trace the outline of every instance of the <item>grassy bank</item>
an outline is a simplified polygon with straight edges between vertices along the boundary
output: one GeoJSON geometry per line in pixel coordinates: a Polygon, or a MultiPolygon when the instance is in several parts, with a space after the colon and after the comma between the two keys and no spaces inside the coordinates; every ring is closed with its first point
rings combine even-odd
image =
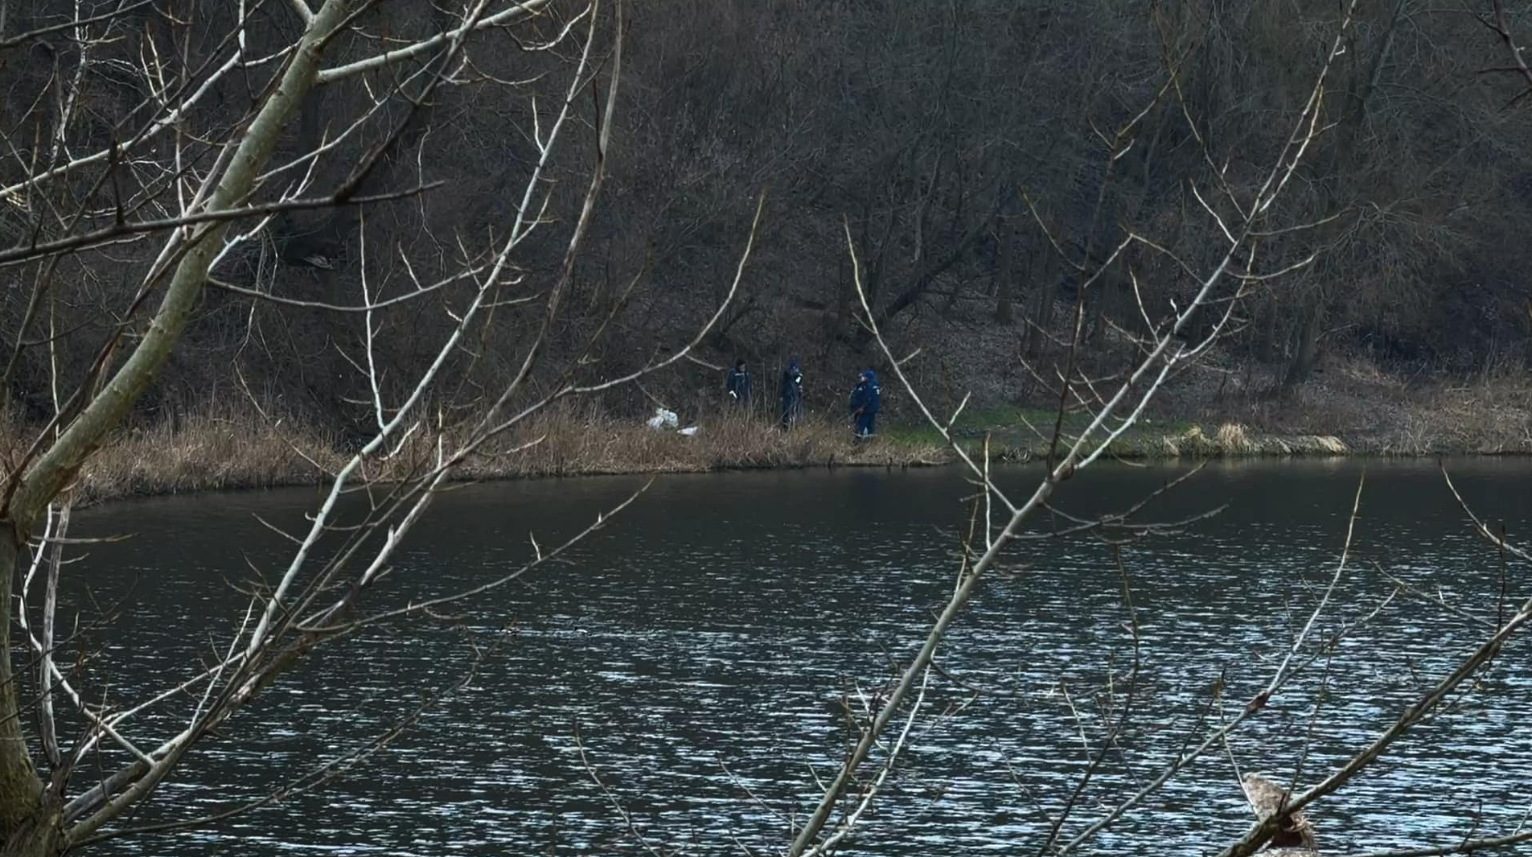
{"type": "MultiPolygon", "coordinates": [[[[1516,369],[1464,378],[1422,378],[1386,373],[1365,360],[1328,360],[1324,372],[1300,387],[1284,392],[1271,374],[1236,377],[1215,372],[1184,380],[1157,398],[1154,409],[1114,441],[1110,454],[1123,459],[1350,455],[1418,457],[1472,455],[1532,454],[1532,380],[1516,369]]],[[[1051,408],[1002,407],[967,411],[952,428],[959,439],[977,448],[988,434],[992,453],[1014,460],[1045,456],[1058,417],[1051,408]]],[[[923,425],[889,431],[898,442],[931,444],[939,440],[938,432],[923,425]]],[[[1089,413],[1068,413],[1059,425],[1065,440],[1075,439],[1090,422],[1089,413]]]]}
{"type": "MultiPolygon", "coordinates": [[[[1288,398],[1202,396],[1200,406],[1175,408],[1143,419],[1115,440],[1109,456],[1125,459],[1365,455],[1417,456],[1532,453],[1532,385],[1515,376],[1415,386],[1340,371],[1288,398]]],[[[853,444],[847,424],[813,416],[790,432],[781,432],[765,418],[712,417],[702,420],[694,437],[649,429],[637,421],[613,419],[594,408],[567,407],[545,412],[469,460],[457,476],[473,479],[851,466],[924,466],[948,463],[952,457],[935,430],[887,415],[878,438],[866,445],[853,444]]],[[[132,496],[321,483],[347,460],[340,437],[287,421],[270,422],[246,411],[186,418],[176,425],[119,432],[88,462],[74,490],[82,503],[132,496]]],[[[970,410],[954,425],[954,433],[977,453],[987,435],[996,460],[1027,461],[1046,456],[1057,416],[1046,408],[1003,407],[970,410]]],[[[439,439],[451,449],[455,440],[423,433],[414,436],[406,449],[368,474],[386,480],[433,456],[439,439]]],[[[26,432],[0,426],[0,470],[20,456],[26,432]]],[[[1060,425],[1065,439],[1072,440],[1088,425],[1088,414],[1067,414],[1060,425]]]]}
{"type": "MultiPolygon", "coordinates": [[[[1184,420],[1160,420],[1146,417],[1115,438],[1109,455],[1130,460],[1227,457],[1341,455],[1370,451],[1358,448],[1335,436],[1306,433],[1280,434],[1257,431],[1237,422],[1198,423],[1184,420]]],[[[962,415],[951,431],[970,452],[980,452],[987,436],[991,456],[1002,460],[1021,461],[1047,457],[1056,426],[1061,434],[1061,444],[1071,444],[1091,424],[1089,413],[1069,413],[1060,421],[1056,413],[1044,409],[995,408],[962,415]]],[[[933,445],[942,441],[938,432],[929,426],[895,427],[884,434],[896,444],[933,445]]]]}
{"type": "MultiPolygon", "coordinates": [[[[471,457],[455,474],[462,480],[850,466],[904,467],[946,464],[947,452],[937,445],[916,441],[853,443],[849,426],[811,417],[787,433],[764,421],[718,417],[700,422],[695,436],[652,430],[638,422],[615,420],[593,410],[560,409],[543,413],[471,457]]],[[[273,424],[250,413],[190,417],[177,425],[119,432],[86,464],[73,490],[77,503],[90,503],[133,496],[318,484],[343,465],[348,458],[337,437],[280,420],[273,424]]],[[[401,476],[433,457],[440,439],[450,450],[455,440],[421,432],[392,459],[373,466],[367,476],[385,481],[401,476]]],[[[2,432],[5,460],[17,460],[31,436],[15,429],[2,432]]]]}

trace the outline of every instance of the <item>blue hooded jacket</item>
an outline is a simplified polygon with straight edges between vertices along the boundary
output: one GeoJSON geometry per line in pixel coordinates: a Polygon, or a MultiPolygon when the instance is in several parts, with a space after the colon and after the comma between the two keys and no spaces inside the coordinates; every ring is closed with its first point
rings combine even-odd
{"type": "Polygon", "coordinates": [[[874,372],[869,369],[862,371],[859,383],[851,394],[850,409],[853,414],[860,413],[870,415],[877,414],[880,406],[880,389],[874,372]]]}
{"type": "Polygon", "coordinates": [[[782,375],[781,398],[781,424],[785,427],[795,422],[800,418],[802,410],[802,375],[797,362],[793,361],[782,375]]]}
{"type": "Polygon", "coordinates": [[[802,374],[796,361],[795,361],[790,363],[788,369],[783,373],[781,396],[784,405],[795,405],[802,399],[802,374]]]}
{"type": "Polygon", "coordinates": [[[728,372],[726,383],[726,392],[736,403],[745,404],[749,402],[751,395],[751,377],[747,369],[737,366],[728,372]]]}

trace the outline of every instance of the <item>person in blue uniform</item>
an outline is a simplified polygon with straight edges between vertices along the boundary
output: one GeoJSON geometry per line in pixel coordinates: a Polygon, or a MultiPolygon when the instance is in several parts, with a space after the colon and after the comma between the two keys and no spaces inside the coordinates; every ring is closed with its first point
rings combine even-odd
{"type": "Polygon", "coordinates": [[[746,363],[743,359],[739,359],[732,370],[728,373],[726,381],[726,393],[730,403],[748,409],[751,393],[751,377],[746,367],[746,363]]]}
{"type": "Polygon", "coordinates": [[[862,371],[857,385],[850,396],[850,409],[856,438],[859,442],[871,437],[875,432],[876,417],[880,406],[880,390],[874,373],[870,368],[862,371]]]}
{"type": "Polygon", "coordinates": [[[792,361],[782,375],[781,398],[781,417],[780,424],[785,429],[796,423],[801,416],[802,410],[802,383],[803,377],[797,361],[792,361]]]}

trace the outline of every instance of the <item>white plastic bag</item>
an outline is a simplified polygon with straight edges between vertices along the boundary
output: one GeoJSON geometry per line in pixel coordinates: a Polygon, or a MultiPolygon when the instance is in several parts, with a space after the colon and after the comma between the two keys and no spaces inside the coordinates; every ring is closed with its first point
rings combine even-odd
{"type": "Polygon", "coordinates": [[[647,422],[647,426],[652,429],[658,430],[667,429],[676,429],[679,425],[679,419],[676,413],[664,408],[656,408],[654,415],[647,422]]]}

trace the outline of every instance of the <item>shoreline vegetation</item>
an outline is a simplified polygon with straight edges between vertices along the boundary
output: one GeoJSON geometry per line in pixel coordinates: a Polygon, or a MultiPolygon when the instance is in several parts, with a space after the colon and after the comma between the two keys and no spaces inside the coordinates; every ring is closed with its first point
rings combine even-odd
{"type": "MultiPolygon", "coordinates": [[[[787,433],[761,415],[716,415],[699,420],[695,436],[648,428],[640,419],[616,419],[593,407],[563,407],[542,414],[501,439],[497,447],[469,459],[458,474],[459,481],[833,467],[931,467],[951,464],[956,458],[932,427],[889,418],[871,443],[854,444],[849,424],[812,414],[787,433]]],[[[1289,425],[1262,426],[1211,410],[1187,419],[1145,418],[1115,440],[1108,457],[1136,461],[1224,458],[1357,456],[1402,457],[1532,454],[1532,399],[1518,384],[1443,388],[1404,407],[1364,401],[1361,411],[1387,418],[1377,431],[1331,412],[1293,421],[1293,406],[1283,411],[1289,425]],[[1315,423],[1336,425],[1333,431],[1309,430],[1315,423]]],[[[86,463],[72,493],[78,505],[142,496],[321,484],[344,463],[348,454],[340,437],[285,420],[270,421],[250,411],[229,410],[186,417],[176,423],[119,431],[86,463]]],[[[972,453],[979,454],[988,435],[992,461],[1017,463],[1046,457],[1056,415],[1047,409],[1003,407],[966,412],[951,430],[972,453]]],[[[437,436],[422,434],[368,477],[388,481],[390,467],[402,474],[436,450],[437,436]]],[[[8,462],[18,459],[34,434],[0,424],[0,476],[8,462]]],[[[1071,412],[1061,424],[1067,439],[1085,428],[1090,416],[1071,412]]],[[[1257,421],[1281,423],[1269,414],[1251,410],[1257,421]]]]}

